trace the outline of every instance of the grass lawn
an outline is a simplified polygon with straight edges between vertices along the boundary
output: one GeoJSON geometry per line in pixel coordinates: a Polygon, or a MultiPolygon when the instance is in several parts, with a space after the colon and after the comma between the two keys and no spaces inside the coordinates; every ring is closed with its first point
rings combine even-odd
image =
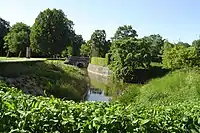
{"type": "Polygon", "coordinates": [[[0,57],[0,62],[15,62],[28,61],[36,61],[47,60],[44,58],[30,58],[30,59],[23,57],[24,58],[14,57],[0,57]]]}

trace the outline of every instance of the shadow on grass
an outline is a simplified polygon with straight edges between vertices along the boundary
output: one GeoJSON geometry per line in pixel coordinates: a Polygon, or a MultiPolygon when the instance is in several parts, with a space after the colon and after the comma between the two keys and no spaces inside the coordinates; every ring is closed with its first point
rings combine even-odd
{"type": "Polygon", "coordinates": [[[45,90],[47,95],[52,95],[56,97],[63,98],[70,100],[80,101],[82,99],[82,95],[86,92],[87,86],[87,81],[85,77],[83,72],[79,69],[72,66],[65,65],[61,62],[53,61],[48,61],[44,62],[23,62],[17,63],[19,62],[13,63],[0,63],[0,75],[4,77],[16,79],[18,79],[22,77],[28,77],[30,78],[25,78],[17,83],[14,84],[15,86],[23,90],[22,86],[23,87],[28,85],[25,84],[29,84],[32,82],[37,82],[34,84],[28,86],[33,87],[27,89],[32,89],[39,86],[43,91],[45,90]]]}

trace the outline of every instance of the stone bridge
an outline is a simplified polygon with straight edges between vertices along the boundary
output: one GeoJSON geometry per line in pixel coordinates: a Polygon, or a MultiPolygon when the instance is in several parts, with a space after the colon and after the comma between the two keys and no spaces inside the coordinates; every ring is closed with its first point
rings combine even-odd
{"type": "Polygon", "coordinates": [[[73,65],[78,67],[81,68],[87,68],[87,67],[89,63],[89,59],[90,61],[89,57],[82,57],[76,56],[72,56],[70,57],[67,59],[65,59],[67,60],[63,63],[73,65]]]}

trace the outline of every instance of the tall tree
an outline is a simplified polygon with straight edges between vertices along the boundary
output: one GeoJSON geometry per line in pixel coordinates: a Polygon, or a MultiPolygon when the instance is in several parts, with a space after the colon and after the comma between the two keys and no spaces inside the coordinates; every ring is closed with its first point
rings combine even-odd
{"type": "Polygon", "coordinates": [[[111,58],[110,67],[116,77],[125,81],[131,82],[135,77],[134,78],[135,74],[134,73],[136,68],[148,68],[150,65],[151,60],[149,52],[149,48],[146,41],[144,39],[140,39],[128,38],[130,39],[118,40],[112,43],[111,50],[111,58]]]}
{"type": "Polygon", "coordinates": [[[89,43],[85,43],[81,45],[80,54],[82,56],[89,57],[91,54],[91,45],[89,43]]]}
{"type": "Polygon", "coordinates": [[[3,46],[4,48],[4,39],[3,39],[6,35],[8,32],[10,27],[10,23],[1,18],[0,19],[0,56],[4,55],[5,52],[3,46]]]}
{"type": "Polygon", "coordinates": [[[189,47],[191,46],[187,43],[180,41],[175,45],[180,45],[185,47],[189,47]]]}
{"type": "Polygon", "coordinates": [[[8,50],[10,52],[15,54],[16,55],[20,53],[21,54],[24,56],[25,56],[26,47],[29,47],[30,45],[30,37],[29,39],[30,31],[30,27],[27,25],[21,22],[17,22],[19,23],[14,24],[10,29],[8,34],[4,37],[5,45],[5,46],[8,50]]]}
{"type": "Polygon", "coordinates": [[[105,30],[95,30],[91,36],[90,42],[92,46],[92,56],[95,57],[105,57],[105,53],[104,51],[106,44],[106,34],[105,30]]]}
{"type": "Polygon", "coordinates": [[[31,33],[30,37],[31,45],[32,49],[36,52],[40,52],[45,55],[47,56],[51,56],[59,54],[66,48],[66,45],[71,43],[73,35],[73,22],[67,18],[63,11],[62,10],[52,9],[47,9],[42,12],[41,11],[35,20],[35,22],[33,25],[31,29],[31,33]]]}
{"type": "Polygon", "coordinates": [[[149,45],[150,51],[149,51],[152,57],[152,61],[155,62],[161,62],[162,60],[161,55],[162,55],[161,51],[163,46],[164,46],[165,39],[161,38],[163,37],[158,34],[152,34],[154,35],[147,36],[142,39],[146,40],[148,42],[147,45],[149,45]]]}
{"type": "Polygon", "coordinates": [[[84,42],[82,35],[77,35],[75,34],[73,38],[72,45],[72,56],[79,56],[80,54],[80,50],[81,46],[84,42]]]}
{"type": "Polygon", "coordinates": [[[192,47],[193,45],[197,50],[198,51],[200,52],[200,39],[196,40],[195,39],[192,43],[192,47]]]}
{"type": "Polygon", "coordinates": [[[125,26],[121,26],[119,27],[114,35],[114,37],[112,39],[113,41],[125,39],[132,38],[134,38],[138,36],[136,30],[133,29],[131,25],[123,25],[125,26]]]}

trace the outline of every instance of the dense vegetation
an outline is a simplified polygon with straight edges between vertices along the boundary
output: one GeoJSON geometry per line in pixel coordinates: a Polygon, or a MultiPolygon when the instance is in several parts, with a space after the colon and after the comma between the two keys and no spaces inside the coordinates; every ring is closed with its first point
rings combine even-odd
{"type": "Polygon", "coordinates": [[[36,97],[24,94],[20,92],[14,88],[2,87],[4,85],[0,85],[0,110],[1,108],[0,131],[3,132],[36,132],[34,133],[43,132],[60,132],[64,133],[79,132],[87,133],[100,132],[107,132],[116,133],[125,132],[129,133],[136,132],[199,132],[199,112],[200,108],[199,106],[200,102],[194,99],[191,101],[186,101],[182,103],[177,104],[159,105],[153,105],[149,107],[133,106],[124,106],[117,103],[106,103],[98,102],[100,103],[91,102],[79,103],[75,103],[71,101],[64,101],[59,99],[43,97],[36,97]]]}
{"type": "MultiPolygon", "coordinates": [[[[35,63],[28,62],[20,63],[0,63],[0,117],[0,132],[70,132],[92,132],[109,132],[113,133],[136,132],[200,132],[200,121],[199,117],[200,103],[200,72],[199,68],[200,56],[200,40],[194,40],[191,45],[180,41],[173,44],[159,34],[155,34],[138,38],[138,32],[130,25],[119,26],[111,40],[106,40],[106,31],[102,29],[95,30],[88,41],[83,40],[82,36],[76,34],[73,28],[74,23],[66,15],[61,9],[47,9],[40,12],[32,26],[19,22],[10,27],[9,22],[0,18],[0,56],[19,56],[25,56],[25,52],[26,47],[31,47],[33,57],[47,57],[60,56],[64,57],[73,56],[87,56],[91,57],[91,63],[96,65],[107,66],[113,71],[113,76],[118,79],[124,82],[143,83],[143,85],[131,85],[122,92],[116,99],[116,101],[110,103],[96,102],[82,102],[76,103],[68,100],[81,101],[86,91],[87,83],[85,78],[85,74],[82,70],[68,65],[64,65],[58,61],[50,61],[35,63]],[[14,88],[22,89],[23,93],[14,88]],[[168,71],[172,71],[166,75],[165,75],[168,71]],[[155,79],[152,78],[159,77],[155,79]]],[[[114,91],[119,89],[115,87],[114,91]]],[[[106,85],[104,87],[106,92],[106,85]]]]}
{"type": "Polygon", "coordinates": [[[56,97],[63,98],[71,100],[79,101],[83,99],[83,95],[86,93],[87,87],[87,80],[85,77],[86,73],[83,71],[75,67],[67,65],[65,65],[61,62],[57,61],[45,61],[47,62],[42,62],[34,63],[36,62],[12,63],[0,63],[0,75],[4,77],[7,82],[10,86],[14,86],[18,88],[23,90],[23,92],[35,95],[45,95],[45,92],[48,96],[53,95],[56,97]]]}
{"type": "Polygon", "coordinates": [[[172,72],[161,78],[153,79],[146,84],[144,85],[132,85],[127,88],[123,95],[120,96],[119,99],[122,103],[133,103],[142,105],[151,104],[149,105],[156,104],[160,104],[162,105],[171,103],[175,103],[177,104],[188,100],[199,99],[200,97],[200,73],[199,75],[200,70],[198,69],[184,69],[180,70],[177,70],[172,72]]]}

